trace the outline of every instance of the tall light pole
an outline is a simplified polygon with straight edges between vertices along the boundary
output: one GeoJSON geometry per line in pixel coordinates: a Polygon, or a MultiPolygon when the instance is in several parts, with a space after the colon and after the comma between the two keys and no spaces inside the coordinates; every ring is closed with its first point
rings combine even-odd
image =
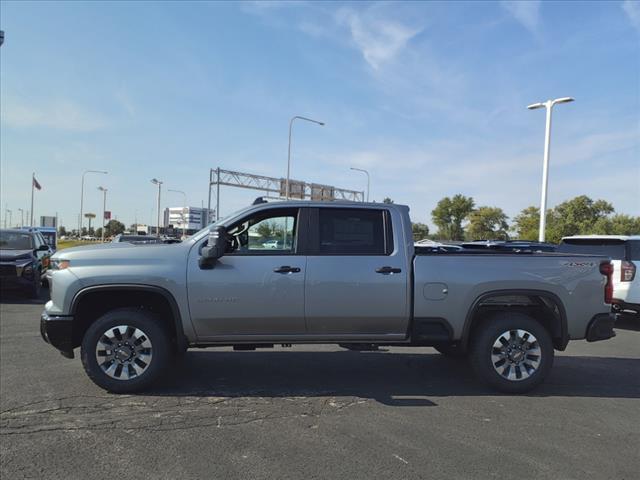
{"type": "Polygon", "coordinates": [[[20,227],[23,227],[24,225],[24,210],[20,208],[18,210],[21,214],[21,220],[20,227]]]}
{"type": "Polygon", "coordinates": [[[103,206],[102,221],[101,238],[101,242],[104,243],[105,223],[106,200],[106,197],[108,189],[105,188],[99,185],[98,190],[99,190],[103,192],[103,206]]]}
{"type": "Polygon", "coordinates": [[[7,228],[7,214],[9,215],[8,228],[12,228],[11,224],[12,222],[12,210],[8,209],[5,209],[5,228],[7,228]]]}
{"type": "Polygon", "coordinates": [[[370,175],[368,171],[366,170],[354,167],[350,167],[351,170],[362,172],[366,174],[367,178],[367,192],[366,201],[369,202],[370,182],[370,175]]]}
{"type": "Polygon", "coordinates": [[[160,237],[160,224],[161,192],[161,187],[163,183],[163,182],[155,178],[151,179],[151,183],[156,185],[158,186],[157,205],[157,237],[160,237]]]}
{"type": "Polygon", "coordinates": [[[289,128],[288,156],[287,170],[286,185],[285,190],[286,196],[286,200],[288,200],[290,195],[290,171],[291,149],[291,143],[293,122],[297,119],[306,121],[314,123],[324,127],[325,123],[319,121],[304,117],[300,116],[295,116],[291,118],[289,128]]]}
{"type": "Polygon", "coordinates": [[[186,236],[185,214],[186,206],[186,193],[183,191],[173,189],[169,189],[166,191],[170,192],[179,193],[183,195],[183,203],[182,214],[183,234],[183,238],[187,237],[186,236]]]}
{"type": "Polygon", "coordinates": [[[550,136],[552,112],[553,105],[564,103],[573,102],[575,98],[569,97],[563,97],[556,99],[529,105],[527,108],[531,110],[542,108],[546,108],[546,124],[544,150],[543,171],[541,197],[540,217],[539,228],[539,242],[545,242],[546,215],[547,194],[548,178],[548,169],[550,146],[550,136]]]}
{"type": "Polygon", "coordinates": [[[87,170],[82,173],[81,193],[80,216],[79,222],[78,237],[82,237],[83,217],[83,203],[84,187],[84,183],[85,175],[89,173],[107,174],[108,172],[104,171],[92,170],[87,170]]]}

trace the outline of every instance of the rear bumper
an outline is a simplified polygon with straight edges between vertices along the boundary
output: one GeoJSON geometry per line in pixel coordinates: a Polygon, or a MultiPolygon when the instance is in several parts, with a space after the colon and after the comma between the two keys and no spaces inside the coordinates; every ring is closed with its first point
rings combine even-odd
{"type": "Polygon", "coordinates": [[[613,298],[613,306],[614,311],[619,312],[628,311],[626,312],[631,312],[636,314],[640,314],[640,304],[633,303],[629,303],[625,301],[613,298]]]}
{"type": "Polygon", "coordinates": [[[61,352],[63,356],[70,358],[74,358],[73,347],[73,316],[61,316],[49,315],[45,312],[41,313],[40,328],[41,335],[45,342],[50,344],[61,352]]]}
{"type": "Polygon", "coordinates": [[[614,326],[616,317],[614,313],[602,313],[594,316],[589,323],[586,335],[586,339],[588,342],[592,342],[609,339],[615,336],[614,326]]]}

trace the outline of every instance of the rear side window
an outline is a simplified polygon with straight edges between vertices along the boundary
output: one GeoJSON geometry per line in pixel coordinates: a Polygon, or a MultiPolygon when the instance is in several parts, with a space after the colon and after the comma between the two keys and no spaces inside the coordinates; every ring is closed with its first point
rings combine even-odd
{"type": "Polygon", "coordinates": [[[388,232],[385,210],[359,209],[319,208],[319,226],[317,252],[322,255],[387,255],[390,251],[390,236],[388,232]]]}
{"type": "Polygon", "coordinates": [[[629,250],[630,260],[636,261],[640,261],[640,240],[631,240],[627,243],[629,243],[629,250]]]}
{"type": "Polygon", "coordinates": [[[573,240],[566,240],[561,243],[556,251],[564,253],[586,254],[607,256],[615,260],[621,260],[626,258],[626,242],[622,240],[588,239],[590,240],[578,239],[573,240]]]}

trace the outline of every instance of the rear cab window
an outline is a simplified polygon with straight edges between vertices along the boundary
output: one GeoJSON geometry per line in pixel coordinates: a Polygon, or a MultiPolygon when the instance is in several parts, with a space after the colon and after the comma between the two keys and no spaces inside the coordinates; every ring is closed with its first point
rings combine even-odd
{"type": "Polygon", "coordinates": [[[387,210],[379,209],[335,208],[319,208],[312,211],[311,224],[316,227],[311,237],[310,255],[390,255],[393,250],[393,242],[390,216],[387,210]]]}

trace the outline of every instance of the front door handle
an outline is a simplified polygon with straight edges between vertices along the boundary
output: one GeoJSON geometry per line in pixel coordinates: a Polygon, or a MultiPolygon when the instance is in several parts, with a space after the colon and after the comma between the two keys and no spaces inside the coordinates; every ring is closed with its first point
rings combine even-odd
{"type": "Polygon", "coordinates": [[[401,273],[401,268],[396,268],[388,266],[382,266],[384,267],[377,268],[376,271],[377,273],[386,274],[397,273],[401,273]]]}
{"type": "Polygon", "coordinates": [[[297,273],[301,271],[302,270],[298,267],[285,266],[281,266],[276,268],[273,270],[275,273],[287,274],[285,273],[297,273]]]}

